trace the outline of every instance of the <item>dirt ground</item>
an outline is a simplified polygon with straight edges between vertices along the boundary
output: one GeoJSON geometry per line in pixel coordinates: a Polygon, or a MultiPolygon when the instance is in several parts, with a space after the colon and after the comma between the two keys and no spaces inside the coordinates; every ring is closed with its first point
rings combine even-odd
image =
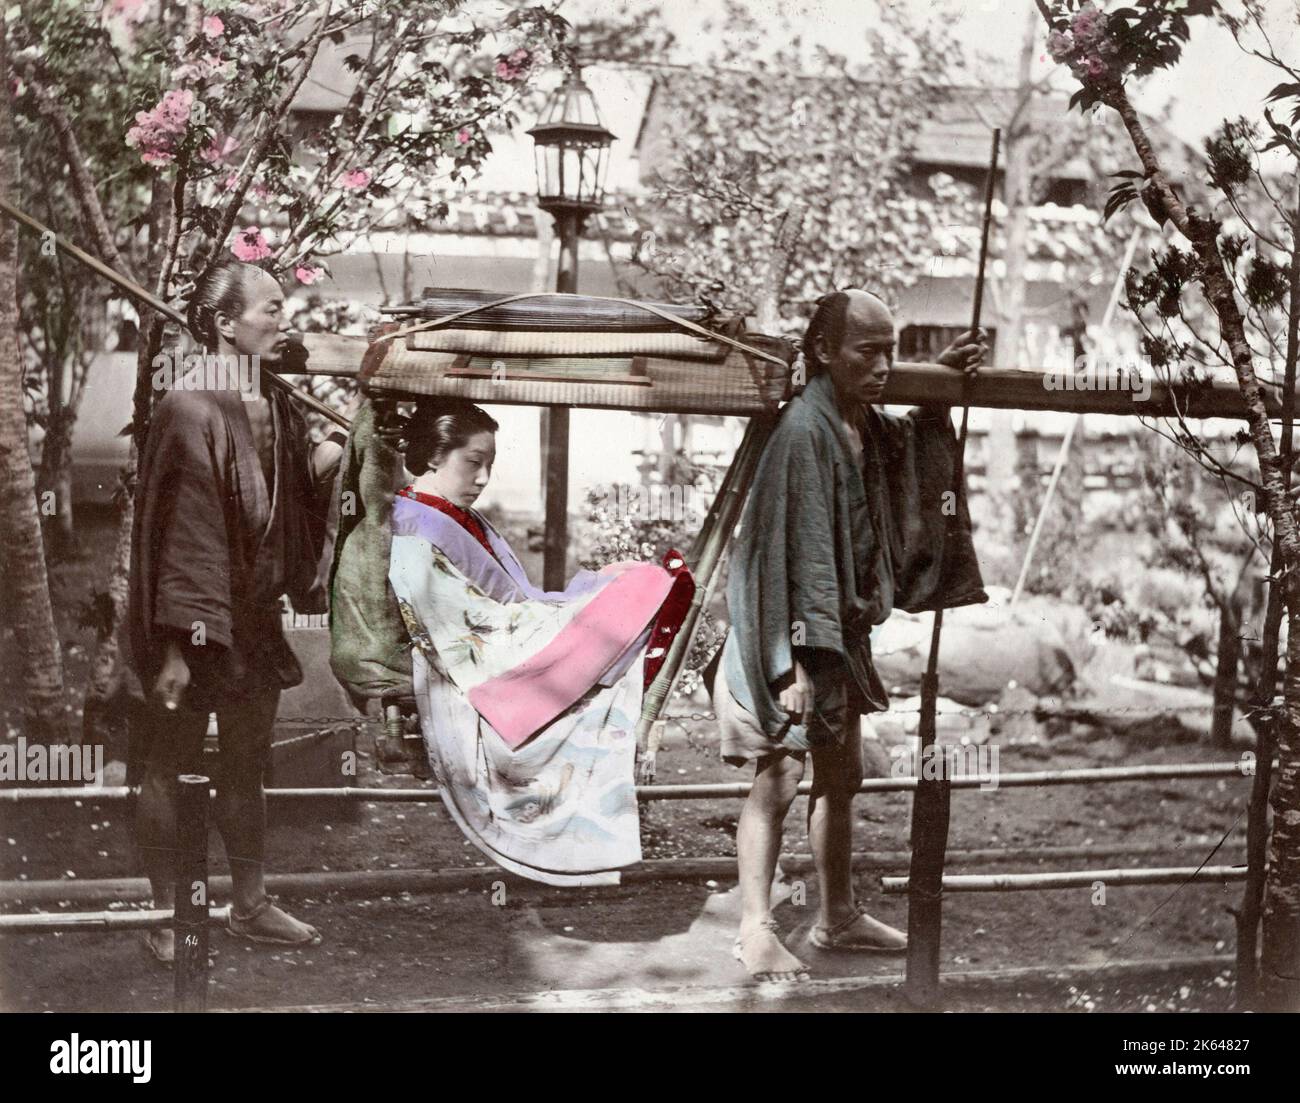
{"type": "MultiPolygon", "coordinates": [[[[211,1006],[219,1009],[350,1005],[499,1010],[531,993],[694,991],[693,1008],[899,1010],[898,991],[869,979],[902,975],[901,959],[830,955],[809,960],[814,978],[866,978],[838,989],[831,985],[781,999],[738,999],[735,989],[754,990],[730,955],[735,903],[734,878],[663,879],[600,889],[548,889],[503,876],[505,901],[486,885],[447,892],[360,899],[341,894],[283,899],[326,936],[317,949],[277,951],[213,932],[211,1006]]],[[[949,894],[944,904],[944,973],[1071,965],[1100,970],[1107,962],[1233,953],[1233,916],[1242,886],[1199,884],[1109,888],[1101,905],[1090,889],[949,894]]],[[[954,792],[949,850],[1106,845],[1161,849],[1161,853],[1093,860],[951,863],[949,872],[996,872],[1156,865],[1196,866],[1230,832],[1211,865],[1243,862],[1247,778],[954,792]]],[[[0,943],[0,1007],[6,1010],[146,1011],[170,1009],[173,977],[146,956],[139,933],[6,936],[0,943]]],[[[352,817],[277,816],[267,841],[271,872],[482,868],[485,863],[437,804],[364,803],[352,817]]],[[[79,880],[137,875],[126,803],[84,801],[79,808],[0,804],[0,880],[79,880]]],[[[1183,1011],[1228,1009],[1231,997],[1230,973],[1210,967],[1143,980],[1112,981],[1101,971],[1066,982],[961,985],[947,1000],[953,1010],[1183,1011]]],[[[1226,760],[1226,752],[1195,743],[1172,744],[1073,725],[1039,743],[1001,747],[1001,771],[1226,760]]],[[[645,859],[734,857],[738,799],[644,804],[642,834],[645,859]]],[[[857,798],[854,851],[907,850],[910,796],[886,794],[857,798]]],[[[660,782],[742,781],[747,775],[718,761],[707,721],[660,755],[660,782]]],[[[83,560],[56,568],[56,599],[73,682],[84,677],[86,634],[75,629],[75,609],[87,596],[93,567],[83,560]]],[[[12,638],[0,639],[0,688],[9,739],[16,738],[17,677],[12,638]]],[[[873,915],[905,928],[905,901],[881,895],[876,872],[863,871],[857,884],[873,915]]],[[[803,901],[798,890],[775,910],[783,930],[797,939],[815,913],[815,878],[803,901]]],[[[802,797],[787,822],[785,852],[807,854],[802,797]]],[[[358,784],[410,786],[412,779],[377,775],[366,753],[358,784]]],[[[227,872],[220,845],[213,839],[212,874],[227,872]]]]}

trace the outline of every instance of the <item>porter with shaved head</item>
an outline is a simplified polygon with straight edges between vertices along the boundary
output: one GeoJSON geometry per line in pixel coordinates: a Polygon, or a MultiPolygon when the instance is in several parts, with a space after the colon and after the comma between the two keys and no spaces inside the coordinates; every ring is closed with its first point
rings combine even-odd
{"type": "MultiPolygon", "coordinates": [[[[912,612],[985,600],[963,498],[951,495],[956,443],[947,408],[938,405],[897,417],[879,410],[896,343],[894,315],[876,295],[850,289],[821,298],[803,340],[807,385],[784,409],[762,456],[731,557],[728,592],[731,632],[709,670],[725,760],[740,766],[755,764],[754,783],[739,820],[737,841],[742,917],[734,954],[755,979],[806,979],[806,965],[784,943],[771,910],[771,890],[786,816],[810,755],[813,763],[808,829],[820,890],[808,942],[821,951],[905,951],[906,935],[867,914],[856,898],[851,868],[852,836],[851,803],[863,777],[859,715],[888,708],[888,695],[871,662],[870,631],[896,607],[912,612]]],[[[939,362],[959,370],[976,371],[986,353],[983,332],[965,334],[940,354],[939,362]]]]}
{"type": "MultiPolygon", "coordinates": [[[[297,612],[322,612],[327,502],[343,445],[335,438],[311,447],[305,422],[283,392],[261,390],[260,366],[279,367],[291,344],[284,296],[275,278],[253,265],[226,260],[209,267],[189,300],[189,327],[205,348],[199,362],[158,397],[141,459],[135,509],[130,584],[131,663],[144,691],[132,720],[147,761],[137,807],[139,848],[158,908],[173,905],[177,773],[201,773],[210,712],[217,716],[220,755],[215,818],[229,857],[232,881],[231,932],[257,942],[307,946],[321,941],[316,930],[273,905],[264,884],[265,804],[263,782],[281,690],[299,683],[304,675],[282,632],[282,595],[288,594],[297,612]],[[210,357],[239,371],[204,371],[210,357]]],[[[149,931],[145,942],[161,962],[174,960],[174,931],[149,931]]]]}

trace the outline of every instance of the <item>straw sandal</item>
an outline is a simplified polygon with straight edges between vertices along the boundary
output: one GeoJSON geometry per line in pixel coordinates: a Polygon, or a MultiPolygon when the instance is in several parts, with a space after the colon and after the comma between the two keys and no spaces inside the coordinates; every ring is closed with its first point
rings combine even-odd
{"type": "Polygon", "coordinates": [[[227,930],[230,934],[258,943],[285,946],[316,946],[322,944],[323,938],[313,927],[307,926],[309,933],[304,937],[296,939],[277,938],[237,929],[236,924],[244,924],[254,921],[264,914],[273,905],[268,896],[247,915],[238,915],[232,905],[227,930]]]}
{"type": "MultiPolygon", "coordinates": [[[[800,964],[797,969],[786,971],[769,971],[751,972],[750,976],[757,982],[809,981],[811,977],[805,965],[800,964]]],[[[769,916],[760,922],[757,928],[745,936],[737,937],[733,944],[732,951],[733,956],[749,973],[749,968],[745,963],[743,953],[743,944],[764,929],[779,936],[779,928],[773,917],[769,916]]]]}
{"type": "Polygon", "coordinates": [[[157,963],[168,969],[174,968],[174,957],[169,958],[162,954],[152,936],[154,931],[144,931],[141,940],[144,947],[157,963]]]}
{"type": "Polygon", "coordinates": [[[859,952],[892,953],[904,952],[907,948],[906,934],[871,918],[862,905],[856,905],[852,914],[848,919],[829,927],[814,924],[809,933],[809,941],[816,947],[823,950],[835,950],[859,952]],[[844,933],[861,918],[866,918],[869,923],[887,933],[886,937],[896,936],[901,942],[885,943],[878,936],[874,938],[848,935],[844,933]]]}

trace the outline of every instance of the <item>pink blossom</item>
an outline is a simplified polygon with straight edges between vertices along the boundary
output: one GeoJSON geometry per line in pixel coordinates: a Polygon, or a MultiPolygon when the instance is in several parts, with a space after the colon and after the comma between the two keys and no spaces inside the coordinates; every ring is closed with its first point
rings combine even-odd
{"type": "Polygon", "coordinates": [[[234,189],[237,183],[239,175],[237,171],[230,173],[228,177],[222,182],[222,189],[225,191],[230,191],[234,189]]]}
{"type": "Polygon", "coordinates": [[[507,58],[503,58],[497,62],[495,69],[497,77],[503,80],[512,81],[523,75],[531,61],[531,55],[527,49],[520,48],[516,50],[507,58]]]}
{"type": "Polygon", "coordinates": [[[299,282],[305,285],[312,285],[324,275],[324,269],[318,266],[300,265],[295,268],[295,276],[299,282]]]}
{"type": "Polygon", "coordinates": [[[1082,46],[1090,45],[1105,33],[1107,20],[1105,15],[1089,4],[1075,15],[1071,23],[1071,30],[1076,41],[1082,46]]]}
{"type": "Polygon", "coordinates": [[[169,164],[174,158],[176,149],[186,132],[194,100],[194,94],[190,90],[171,89],[153,109],[136,113],[136,124],[127,132],[126,141],[129,146],[140,149],[145,164],[169,164]]]}
{"type": "Polygon", "coordinates": [[[468,144],[471,138],[470,131],[466,128],[462,127],[457,131],[456,138],[457,143],[463,145],[468,144]]]}
{"type": "Polygon", "coordinates": [[[1073,48],[1073,41],[1069,35],[1058,31],[1054,31],[1048,36],[1047,43],[1048,51],[1056,62],[1062,62],[1069,56],[1073,48]]]}
{"type": "Polygon", "coordinates": [[[182,133],[188,123],[194,100],[194,92],[184,89],[172,89],[165,94],[157,110],[161,112],[163,123],[177,133],[182,133]]]}
{"type": "Polygon", "coordinates": [[[238,232],[232,250],[235,256],[242,261],[250,262],[263,259],[271,255],[271,249],[260,228],[252,227],[238,232]]]}
{"type": "Polygon", "coordinates": [[[342,187],[354,190],[360,190],[367,186],[371,178],[369,171],[365,169],[353,169],[343,174],[339,181],[342,187]]]}
{"type": "Polygon", "coordinates": [[[224,33],[224,25],[221,19],[216,16],[206,16],[202,23],[202,29],[204,34],[210,38],[214,38],[221,37],[224,33]]]}
{"type": "Polygon", "coordinates": [[[1105,75],[1109,72],[1109,67],[1104,59],[1096,55],[1088,55],[1084,60],[1084,64],[1088,75],[1094,78],[1099,78],[1105,75]]]}

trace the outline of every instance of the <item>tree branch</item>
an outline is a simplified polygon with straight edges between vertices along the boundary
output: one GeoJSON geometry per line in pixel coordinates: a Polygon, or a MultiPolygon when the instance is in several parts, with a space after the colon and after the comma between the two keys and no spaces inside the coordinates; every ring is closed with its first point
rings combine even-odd
{"type": "Polygon", "coordinates": [[[214,249],[219,250],[230,234],[256,170],[262,163],[275,137],[278,126],[285,116],[314,63],[324,37],[330,16],[332,0],[327,0],[322,13],[307,41],[301,69],[266,118],[267,126],[247,157],[223,212],[213,241],[214,249]]]}
{"type": "Polygon", "coordinates": [[[135,280],[135,275],[117,248],[93,180],[86,165],[86,159],[66,111],[48,88],[37,79],[30,79],[40,113],[52,127],[70,171],[72,191],[92,246],[103,261],[130,279],[135,280]]]}

